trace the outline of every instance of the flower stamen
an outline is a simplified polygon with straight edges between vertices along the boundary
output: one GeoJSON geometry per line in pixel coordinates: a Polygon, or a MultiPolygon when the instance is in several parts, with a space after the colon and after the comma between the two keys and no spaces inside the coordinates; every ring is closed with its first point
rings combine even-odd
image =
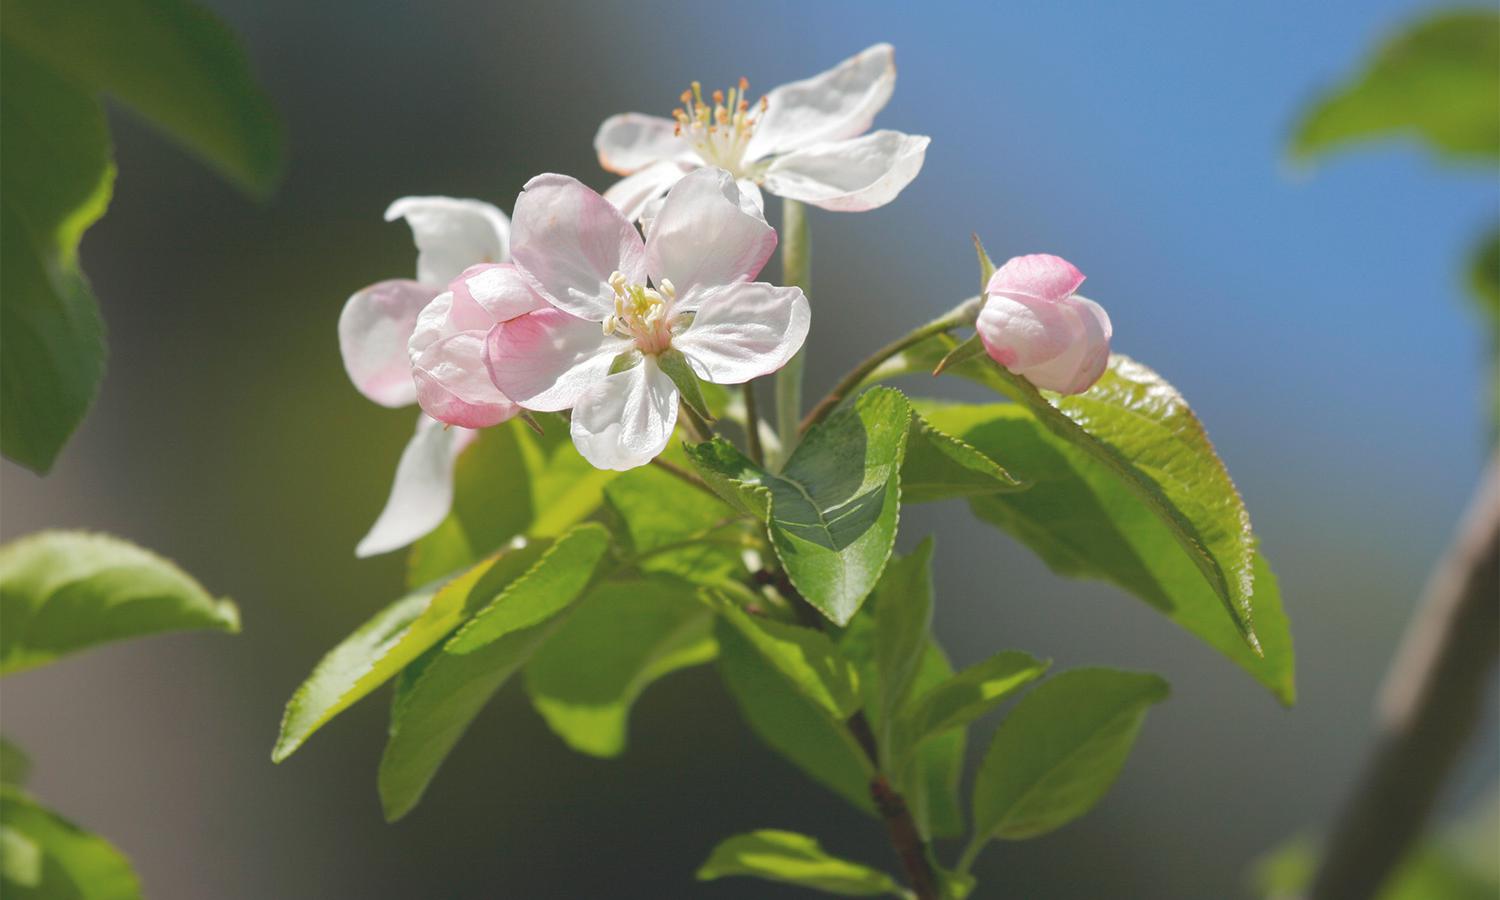
{"type": "Polygon", "coordinates": [[[674,132],[677,136],[687,135],[694,149],[706,164],[725,169],[737,177],[748,175],[743,164],[744,153],[756,125],[767,109],[767,100],[761,97],[753,115],[747,96],[749,81],[741,76],[737,85],[726,90],[714,90],[710,96],[711,103],[705,102],[701,82],[695,82],[679,96],[682,105],[672,111],[676,124],[674,132]]]}

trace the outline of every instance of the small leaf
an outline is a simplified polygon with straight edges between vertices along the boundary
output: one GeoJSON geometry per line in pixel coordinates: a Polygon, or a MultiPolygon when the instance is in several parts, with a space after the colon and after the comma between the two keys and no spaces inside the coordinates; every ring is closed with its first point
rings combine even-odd
{"type": "Polygon", "coordinates": [[[981,294],[986,291],[989,282],[997,268],[988,254],[979,236],[975,233],[971,235],[978,259],[981,274],[980,285],[981,294]]]}
{"type": "Polygon", "coordinates": [[[847,624],[876,583],[894,545],[900,502],[900,470],[910,426],[910,407],[900,392],[884,388],[867,391],[851,409],[844,409],[809,431],[779,476],[764,472],[720,439],[689,448],[689,457],[707,482],[736,508],[767,521],[773,546],[793,584],[811,605],[839,626],[847,624]]]}
{"type": "Polygon", "coordinates": [[[4,737],[0,737],[0,784],[20,786],[24,784],[29,774],[31,767],[31,762],[25,753],[16,745],[4,737]]]}
{"type": "Polygon", "coordinates": [[[444,652],[450,654],[471,653],[511,632],[531,627],[553,616],[574,602],[587,588],[599,563],[609,546],[608,532],[598,524],[587,523],[576,527],[556,540],[527,572],[508,584],[502,592],[465,622],[444,646],[444,652]]]}
{"type": "Polygon", "coordinates": [[[741,630],[721,619],[715,627],[721,676],[751,729],[767,744],[816,781],[824,785],[867,814],[876,815],[868,784],[875,773],[872,765],[844,724],[831,719],[826,710],[810,701],[767,661],[741,630]]]}
{"type": "Polygon", "coordinates": [[[213,599],[198,583],[171,562],[116,537],[81,532],[49,531],[28,536],[0,547],[0,675],[45,664],[61,656],[105,642],[170,631],[203,629],[237,633],[239,626],[238,611],[230,601],[213,599]]]}
{"type": "Polygon", "coordinates": [[[940,359],[932,371],[932,375],[940,375],[949,369],[978,358],[988,353],[981,337],[977,333],[956,346],[940,359]]]}
{"type": "Polygon", "coordinates": [[[860,706],[858,675],[853,666],[844,659],[827,635],[815,630],[748,614],[722,595],[711,591],[704,594],[722,617],[740,632],[757,652],[800,693],[839,723],[850,717],[860,706]]]}
{"type": "Polygon", "coordinates": [[[882,721],[891,722],[911,690],[927,649],[932,615],[932,587],[931,564],[934,541],[929,536],[909,556],[892,558],[876,588],[877,615],[875,620],[873,658],[876,681],[877,706],[882,721]]]}
{"type": "Polygon", "coordinates": [[[245,56],[229,29],[205,9],[187,0],[98,0],[61,4],[40,0],[6,0],[0,31],[6,42],[36,56],[62,75],[92,91],[105,91],[180,141],[246,190],[264,198],[276,183],[281,163],[279,128],[267,99],[255,84],[245,56]]]}
{"type": "Polygon", "coordinates": [[[925,502],[1024,489],[1026,485],[988,456],[963,441],[936,428],[921,417],[914,414],[906,453],[901,470],[902,501],[912,503],[925,502]]]}
{"type": "Polygon", "coordinates": [[[652,683],[676,670],[712,661],[718,650],[712,636],[713,614],[697,599],[695,586],[669,577],[655,576],[647,579],[602,583],[581,600],[574,612],[525,667],[525,685],[533,703],[554,731],[576,750],[600,757],[615,757],[625,749],[627,720],[634,700],[652,683]]]}
{"type": "Polygon", "coordinates": [[[1083,815],[1103,796],[1120,772],[1149,707],[1167,697],[1168,684],[1155,675],[1096,668],[1069,671],[1048,680],[1021,700],[998,728],[978,772],[974,793],[975,837],[1019,840],[1043,835],[1083,815]]]}
{"type": "Polygon", "coordinates": [[[682,352],[675,349],[670,349],[658,355],[657,361],[663,373],[667,375],[679,391],[682,401],[695,413],[707,420],[712,421],[713,416],[701,390],[699,381],[682,352]]]}
{"type": "Polygon", "coordinates": [[[1024,687],[1042,676],[1050,665],[1050,661],[1040,661],[1028,654],[1017,651],[1003,651],[934,686],[912,702],[905,715],[905,725],[913,746],[958,727],[968,725],[996,707],[1024,687]]]}
{"type": "Polygon", "coordinates": [[[29,795],[12,785],[0,785],[0,889],[0,894],[15,900],[26,898],[69,898],[73,900],[140,900],[140,885],[128,862],[120,852],[101,838],[83,831],[75,825],[36,803],[29,795]]]}
{"type": "Polygon", "coordinates": [[[1357,141],[1390,136],[1418,136],[1440,155],[1458,158],[1495,159],[1500,152],[1500,28],[1500,16],[1492,10],[1438,11],[1412,23],[1377,51],[1356,79],[1317,102],[1305,114],[1291,143],[1294,155],[1304,160],[1357,141]]]}
{"type": "Polygon", "coordinates": [[[764,829],[726,839],[716,846],[697,874],[698,880],[707,881],[728,876],[747,876],[792,884],[841,896],[910,896],[889,875],[866,866],[828,855],[814,838],[789,831],[764,829]]]}

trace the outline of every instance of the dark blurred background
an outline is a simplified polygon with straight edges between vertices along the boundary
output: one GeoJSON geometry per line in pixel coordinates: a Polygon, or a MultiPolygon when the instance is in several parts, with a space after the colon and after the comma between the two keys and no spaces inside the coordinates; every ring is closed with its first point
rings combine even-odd
{"type": "MultiPolygon", "coordinates": [[[[1379,38],[1428,7],[1405,0],[1345,3],[986,5],[832,3],[694,4],[262,2],[209,0],[241,35],[288,128],[289,171],[277,198],[258,209],[131,118],[114,116],[120,177],[110,213],[86,236],[82,255],[108,320],[111,361],[98,403],[48,479],[3,465],[4,538],[51,525],[110,530],[167,554],[243,609],[243,636],[181,635],[116,645],[4,682],[5,731],[36,757],[35,791],[51,805],[121,845],[155,898],[771,897],[778,888],[744,880],[697,885],[691,873],[719,837],[761,826],[813,832],[833,851],[890,866],[882,831],[755,743],[708,667],[668,678],[637,705],[628,753],[607,763],[567,752],[511,684],[462,742],[415,813],[395,827],[382,823],[373,780],[387,720],[383,693],[341,717],[280,768],[268,762],[282,704],[322,653],[400,591],[401,555],[357,563],[351,549],[380,507],[414,416],[372,406],[346,383],[333,330],[344,298],[361,284],[414,271],[409,232],[380,218],[391,198],[421,192],[481,197],[508,209],[528,176],[554,170],[606,187],[590,146],[597,123],[619,110],[667,113],[688,80],[719,84],[747,74],[755,92],[816,72],[878,40],[895,42],[901,79],[879,125],[933,136],[925,171],[895,204],[863,216],[813,212],[815,325],[809,391],[818,392],[865,351],[974,292],[977,275],[967,235],[977,230],[997,258],[1045,250],[1077,262],[1116,323],[1116,347],[1155,366],[1192,400],[1237,479],[1281,582],[1297,641],[1301,703],[1288,712],[1227,661],[1115,588],[1058,579],[1009,539],[968,519],[959,503],[910,510],[902,546],[936,531],[940,564],[937,631],[960,666],[1011,646],[1075,664],[1151,668],[1173,681],[1174,698],[1154,711],[1118,786],[1092,815],[1040,841],[993,846],[980,865],[981,897],[1221,898],[1241,892],[1247,862],[1292,834],[1328,819],[1365,749],[1377,684],[1424,579],[1472,489],[1484,452],[1482,336],[1463,291],[1463,261],[1500,197],[1492,171],[1438,168],[1412,146],[1380,145],[1302,172],[1286,165],[1282,146],[1301,105],[1354,69],[1379,38]]],[[[1456,810],[1495,777],[1494,718],[1446,800],[1456,810]]],[[[946,380],[911,389],[973,397],[946,380]]]]}

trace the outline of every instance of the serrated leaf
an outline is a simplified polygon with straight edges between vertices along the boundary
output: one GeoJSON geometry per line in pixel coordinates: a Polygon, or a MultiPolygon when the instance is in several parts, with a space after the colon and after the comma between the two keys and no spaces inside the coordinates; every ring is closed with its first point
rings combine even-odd
{"type": "Polygon", "coordinates": [[[944,429],[999,459],[1031,485],[1028,491],[971,498],[970,506],[981,520],[1004,528],[1036,552],[1052,568],[1061,574],[1106,579],[1133,593],[1246,669],[1287,705],[1295,700],[1294,661],[1288,622],[1282,608],[1276,580],[1262,557],[1255,556],[1254,603],[1263,656],[1254,654],[1223,610],[1223,605],[1161,517],[1109,467],[1077,445],[1044,428],[1032,414],[1014,404],[975,406],[922,405],[922,412],[944,429]]]}
{"type": "Polygon", "coordinates": [[[715,626],[720,671],[726,685],[751,729],[767,744],[812,778],[867,814],[876,815],[868,784],[875,773],[872,765],[845,726],[832,720],[825,710],[809,700],[778,672],[736,627],[721,619],[715,626]]]}
{"type": "Polygon", "coordinates": [[[933,604],[931,566],[934,540],[928,536],[911,555],[892,558],[876,588],[877,611],[873,638],[873,660],[876,679],[875,704],[882,721],[891,722],[911,691],[928,646],[933,604]]]}
{"type": "Polygon", "coordinates": [[[88,833],[39,804],[21,789],[7,785],[0,786],[0,887],[7,900],[140,900],[141,887],[125,856],[103,839],[88,833]]]}
{"type": "Polygon", "coordinates": [[[910,425],[910,407],[900,392],[884,388],[867,391],[858,401],[809,431],[779,476],[761,470],[726,443],[716,440],[689,448],[689,457],[702,476],[733,506],[767,521],[773,546],[794,586],[811,605],[840,627],[848,622],[876,584],[894,545],[900,502],[900,472],[910,425]]]}
{"type": "Polygon", "coordinates": [[[859,678],[853,666],[840,653],[826,634],[815,630],[748,614],[722,595],[711,591],[704,594],[719,615],[742,634],[752,647],[801,694],[837,722],[847,720],[860,706],[859,678]]]}
{"type": "Polygon", "coordinates": [[[30,773],[31,763],[25,752],[12,742],[0,736],[0,784],[22,786],[30,773]]]}
{"type": "Polygon", "coordinates": [[[1152,674],[1096,668],[1072,670],[1051,678],[1022,698],[998,728],[977,774],[973,798],[975,838],[1025,839],[1045,834],[1085,814],[1107,791],[1121,771],[1148,709],[1168,696],[1167,682],[1152,674]]]}
{"type": "Polygon", "coordinates": [[[571,616],[525,667],[525,685],[533,703],[552,729],[577,751],[601,757],[613,757],[624,751],[630,706],[651,683],[679,669],[712,661],[718,650],[712,635],[713,614],[697,599],[695,586],[672,578],[657,576],[601,584],[582,599],[571,616]]]}
{"type": "Polygon", "coordinates": [[[448,582],[436,582],[408,594],[372,618],[325,656],[287,703],[277,743],[272,754],[273,763],[283,761],[324,724],[398,674],[405,666],[452,633],[468,617],[531,568],[550,546],[544,541],[497,555],[448,582]]]}
{"type": "Polygon", "coordinates": [[[517,419],[483,431],[456,461],[453,510],[438,528],[415,543],[409,556],[407,582],[410,587],[424,584],[473,565],[520,535],[534,538],[555,537],[593,513],[602,502],[602,489],[617,473],[595,469],[574,450],[565,420],[557,415],[538,415],[545,432],[539,436],[517,419]]]}
{"type": "Polygon", "coordinates": [[[77,264],[77,245],[84,231],[104,213],[110,199],[114,173],[108,133],[99,101],[5,39],[0,57],[0,159],[0,254],[5,262],[0,268],[0,452],[44,475],[85,414],[97,390],[104,363],[103,326],[96,303],[77,264]]]}
{"type": "Polygon", "coordinates": [[[789,831],[763,829],[727,838],[716,846],[697,873],[697,879],[704,881],[730,876],[747,876],[791,884],[841,896],[910,896],[889,875],[869,867],[828,855],[814,838],[789,831]]]}
{"type": "Polygon", "coordinates": [[[92,91],[105,91],[183,143],[241,187],[259,196],[267,195],[275,183],[281,166],[280,133],[271,105],[255,83],[245,57],[229,29],[207,10],[186,0],[91,0],[62,4],[39,0],[5,0],[0,31],[7,43],[24,49],[69,79],[92,91]]]}
{"type": "Polygon", "coordinates": [[[1307,159],[1357,141],[1387,136],[1419,137],[1440,155],[1459,158],[1500,158],[1500,34],[1500,16],[1492,10],[1438,11],[1416,21],[1389,39],[1371,58],[1357,77],[1314,104],[1304,115],[1291,143],[1294,156],[1307,159]]]}
{"type": "Polygon", "coordinates": [[[27,536],[0,547],[0,674],[7,674],[45,664],[61,656],[106,642],[170,631],[202,629],[235,633],[239,628],[238,611],[230,601],[212,598],[201,585],[171,562],[119,538],[83,532],[49,531],[27,536]]]}
{"type": "Polygon", "coordinates": [[[1050,665],[1050,661],[1043,661],[1020,651],[1004,651],[972,666],[932,687],[913,701],[903,715],[903,726],[911,746],[919,746],[922,742],[973,722],[1043,675],[1050,665]]]}
{"type": "Polygon", "coordinates": [[[913,414],[910,436],[901,471],[902,502],[917,503],[1025,489],[1026,485],[994,460],[959,439],[940,430],[918,415],[913,414]]]}

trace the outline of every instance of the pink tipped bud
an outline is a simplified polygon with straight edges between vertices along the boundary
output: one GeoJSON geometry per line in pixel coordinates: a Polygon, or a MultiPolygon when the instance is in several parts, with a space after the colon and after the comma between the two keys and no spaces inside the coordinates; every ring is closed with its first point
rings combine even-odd
{"type": "Polygon", "coordinates": [[[989,355],[1009,370],[1028,379],[1037,387],[1067,394],[1083,393],[1097,381],[1106,368],[1113,328],[1106,312],[1097,303],[1073,293],[1085,278],[1077,268],[1059,257],[1040,254],[1013,258],[995,272],[988,284],[986,301],[975,326],[989,355]]]}

